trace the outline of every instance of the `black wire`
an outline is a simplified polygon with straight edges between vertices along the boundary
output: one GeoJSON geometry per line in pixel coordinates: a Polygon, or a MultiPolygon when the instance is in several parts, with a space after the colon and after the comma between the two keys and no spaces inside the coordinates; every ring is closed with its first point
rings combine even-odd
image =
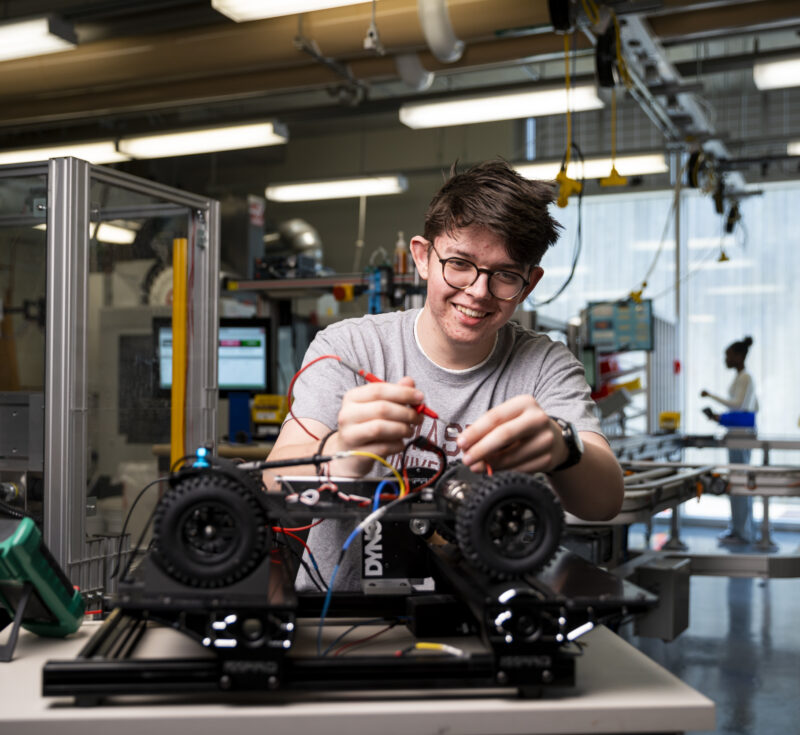
{"type": "Polygon", "coordinates": [[[111,578],[115,577],[119,571],[121,564],[122,548],[128,523],[137,504],[146,491],[151,487],[169,479],[166,476],[160,477],[144,486],[137,495],[130,507],[126,516],[123,526],[119,535],[119,541],[115,565],[113,570],[110,575],[111,578]]]}
{"type": "MultiPolygon", "coordinates": [[[[439,458],[441,463],[439,468],[433,477],[435,478],[442,473],[447,464],[447,458],[444,449],[435,444],[425,437],[420,435],[406,444],[401,455],[400,466],[403,470],[405,467],[407,453],[413,445],[423,450],[436,454],[439,458]]],[[[431,483],[434,481],[431,478],[431,483]]]]}
{"type": "Polygon", "coordinates": [[[21,520],[25,518],[29,518],[34,521],[37,525],[41,525],[43,521],[43,518],[35,515],[21,508],[18,508],[0,500],[0,512],[1,512],[11,517],[21,520]]]}
{"type": "MultiPolygon", "coordinates": [[[[321,572],[316,564],[315,560],[310,568],[303,558],[303,554],[294,548],[290,542],[291,537],[284,533],[281,533],[275,536],[275,542],[282,541],[284,546],[299,560],[309,577],[320,592],[327,591],[327,584],[321,572]],[[316,570],[318,576],[321,584],[317,582],[312,573],[312,570],[316,570]]],[[[277,525],[284,531],[283,523],[279,521],[277,525]]],[[[309,550],[310,559],[314,557],[309,550]]]]}
{"type": "MultiPolygon", "coordinates": [[[[338,430],[334,429],[323,436],[320,441],[316,453],[316,458],[321,457],[326,443],[332,436],[338,430]]],[[[315,463],[315,468],[318,475],[322,475],[322,462],[315,463]]]]}
{"type": "Polygon", "coordinates": [[[326,443],[330,438],[337,430],[335,429],[330,431],[325,435],[322,438],[319,443],[316,455],[320,457],[323,453],[324,447],[326,443]]]}
{"type": "Polygon", "coordinates": [[[322,656],[326,656],[337,644],[353,631],[362,626],[366,625],[370,625],[383,622],[399,622],[399,620],[393,619],[389,619],[382,617],[375,618],[361,621],[352,625],[342,633],[322,652],[322,656]]]}
{"type": "MultiPolygon", "coordinates": [[[[131,549],[127,563],[121,577],[121,580],[127,580],[130,569],[136,554],[140,549],[143,540],[152,523],[155,513],[156,508],[154,508],[149,517],[137,541],[135,546],[131,549]]],[[[154,541],[152,538],[148,545],[148,550],[152,545],[154,541]]]]}
{"type": "Polygon", "coordinates": [[[184,462],[189,459],[197,459],[197,454],[191,454],[189,455],[185,455],[176,459],[173,463],[170,468],[170,473],[174,473],[178,464],[184,462]]]}
{"type": "MultiPolygon", "coordinates": [[[[575,241],[573,248],[573,255],[570,272],[565,280],[552,296],[540,302],[531,301],[529,296],[526,301],[528,305],[535,309],[553,302],[562,294],[573,280],[582,248],[582,204],[585,187],[585,177],[581,180],[581,188],[578,194],[577,217],[577,227],[575,241]]],[[[581,164],[585,163],[585,159],[579,147],[575,142],[571,142],[571,147],[575,152],[580,160],[581,164]]],[[[562,160],[562,169],[566,161],[566,151],[562,160]]]]}

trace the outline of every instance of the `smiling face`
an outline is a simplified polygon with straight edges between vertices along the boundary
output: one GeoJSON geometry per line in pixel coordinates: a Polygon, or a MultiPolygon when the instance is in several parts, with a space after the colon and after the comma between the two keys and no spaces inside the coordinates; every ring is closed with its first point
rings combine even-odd
{"type": "Polygon", "coordinates": [[[531,268],[512,261],[508,256],[504,242],[499,235],[480,227],[469,227],[436,237],[435,245],[438,256],[423,237],[414,237],[411,243],[412,254],[421,277],[427,281],[427,297],[419,325],[419,339],[427,355],[443,368],[460,369],[471,367],[485,359],[493,347],[496,333],[512,316],[517,306],[528,296],[544,273],[540,267],[531,268]],[[475,283],[462,290],[452,287],[444,281],[440,259],[457,257],[472,261],[478,266],[492,271],[501,270],[518,273],[530,282],[517,298],[507,301],[496,298],[488,291],[488,274],[481,273],[475,283]]]}

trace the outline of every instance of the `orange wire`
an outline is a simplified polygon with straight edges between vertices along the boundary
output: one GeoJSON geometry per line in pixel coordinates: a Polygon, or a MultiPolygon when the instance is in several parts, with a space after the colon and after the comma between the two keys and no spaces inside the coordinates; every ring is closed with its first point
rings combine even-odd
{"type": "Polygon", "coordinates": [[[326,519],[321,519],[306,526],[291,528],[285,528],[278,526],[273,526],[272,529],[273,532],[297,532],[301,531],[308,530],[321,523],[326,519]]]}

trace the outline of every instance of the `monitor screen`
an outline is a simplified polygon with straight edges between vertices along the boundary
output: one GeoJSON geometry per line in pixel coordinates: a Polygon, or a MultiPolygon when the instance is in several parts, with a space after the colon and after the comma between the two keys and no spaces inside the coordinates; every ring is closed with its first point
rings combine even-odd
{"type": "MultiPolygon", "coordinates": [[[[220,319],[218,343],[218,386],[221,394],[238,391],[265,393],[270,392],[269,379],[269,324],[267,319],[259,318],[224,318],[220,319]]],[[[156,340],[159,390],[165,391],[171,389],[172,379],[172,333],[171,320],[154,319],[154,332],[156,340]]]]}

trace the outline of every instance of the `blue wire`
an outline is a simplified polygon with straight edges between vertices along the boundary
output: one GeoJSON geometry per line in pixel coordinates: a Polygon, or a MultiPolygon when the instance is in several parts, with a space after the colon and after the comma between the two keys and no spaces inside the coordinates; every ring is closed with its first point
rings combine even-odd
{"type": "Polygon", "coordinates": [[[324,624],[324,620],[326,616],[331,600],[334,586],[334,582],[340,566],[340,562],[337,562],[333,569],[321,612],[319,623],[317,639],[317,655],[321,657],[322,643],[322,635],[324,624]]]}
{"type": "MultiPolygon", "coordinates": [[[[334,585],[335,578],[341,562],[337,562],[333,569],[320,616],[317,640],[317,655],[322,655],[321,650],[321,640],[324,622],[331,601],[334,585]]],[[[343,544],[339,560],[343,559],[345,553],[354,539],[357,537],[361,530],[360,525],[357,525],[343,544]]],[[[377,509],[382,489],[389,481],[384,479],[376,489],[373,501],[373,512],[377,509]]]]}
{"type": "MultiPolygon", "coordinates": [[[[333,592],[335,578],[338,572],[340,565],[349,546],[362,530],[359,523],[345,541],[340,552],[339,560],[335,565],[333,569],[320,616],[317,639],[317,655],[322,656],[321,652],[322,648],[321,643],[324,622],[331,600],[333,592]]],[[[379,500],[382,487],[390,481],[384,479],[376,489],[375,497],[379,500]]],[[[407,495],[390,502],[388,507],[411,497],[407,495]]],[[[374,498],[373,503],[377,502],[374,498]]]]}
{"type": "Polygon", "coordinates": [[[397,484],[392,482],[387,479],[380,482],[376,489],[373,499],[372,511],[378,510],[381,495],[384,487],[391,484],[393,487],[397,488],[397,484]]]}

